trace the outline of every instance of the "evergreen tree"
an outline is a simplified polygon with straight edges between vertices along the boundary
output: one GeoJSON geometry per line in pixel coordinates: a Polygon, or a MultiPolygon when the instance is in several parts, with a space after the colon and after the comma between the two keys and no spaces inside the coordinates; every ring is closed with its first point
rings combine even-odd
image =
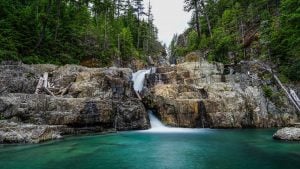
{"type": "Polygon", "coordinates": [[[202,52],[204,56],[207,56],[209,60],[227,63],[236,63],[241,60],[246,59],[260,59],[275,63],[279,69],[281,77],[286,76],[293,80],[300,80],[300,41],[299,39],[300,35],[299,30],[300,2],[296,0],[258,0],[254,1],[246,0],[185,0],[184,10],[188,12],[192,12],[192,18],[190,22],[190,27],[185,32],[174,39],[170,45],[171,53],[171,57],[176,56],[183,56],[188,52],[196,50],[202,52]],[[179,43],[182,35],[187,39],[187,44],[179,43]]]}
{"type": "MultiPolygon", "coordinates": [[[[0,0],[0,60],[21,60],[27,63],[53,63],[57,64],[76,63],[90,59],[98,59],[101,64],[110,64],[117,56],[126,60],[130,58],[138,58],[147,53],[143,51],[144,42],[151,39],[158,44],[156,32],[152,31],[154,29],[154,25],[150,28],[148,22],[143,20],[144,11],[143,6],[143,1],[117,0],[36,0],[26,1],[0,0]],[[153,32],[151,35],[147,32],[153,32]]],[[[154,49],[154,46],[149,46],[149,54],[153,55],[157,53],[158,49],[154,49]]]]}

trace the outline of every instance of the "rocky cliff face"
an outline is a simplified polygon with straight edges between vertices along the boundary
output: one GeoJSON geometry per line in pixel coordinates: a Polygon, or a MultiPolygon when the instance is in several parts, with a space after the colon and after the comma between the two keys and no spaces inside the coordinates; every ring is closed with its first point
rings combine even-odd
{"type": "Polygon", "coordinates": [[[274,92],[279,94],[279,90],[268,81],[262,80],[259,67],[255,62],[242,63],[236,66],[229,66],[218,63],[209,63],[203,59],[199,62],[186,62],[173,66],[158,67],[155,74],[147,75],[146,85],[150,89],[144,92],[145,97],[144,101],[148,108],[153,109],[161,120],[166,124],[170,126],[185,127],[199,127],[222,128],[264,128],[271,127],[288,126],[298,120],[298,117],[295,110],[284,95],[280,97],[277,103],[272,102],[270,99],[265,97],[262,87],[266,85],[272,86],[274,92]]]}
{"type": "Polygon", "coordinates": [[[132,73],[131,69],[113,68],[89,68],[72,65],[67,65],[62,67],[58,67],[53,65],[42,65],[6,64],[0,66],[0,125],[0,143],[31,142],[37,142],[57,138],[61,135],[94,132],[99,132],[129,130],[146,129],[150,127],[148,116],[142,102],[135,98],[131,79],[132,73]],[[40,77],[41,77],[44,72],[48,72],[49,90],[56,96],[50,96],[43,92],[34,95],[40,77]],[[35,135],[28,133],[36,133],[35,135]]]}

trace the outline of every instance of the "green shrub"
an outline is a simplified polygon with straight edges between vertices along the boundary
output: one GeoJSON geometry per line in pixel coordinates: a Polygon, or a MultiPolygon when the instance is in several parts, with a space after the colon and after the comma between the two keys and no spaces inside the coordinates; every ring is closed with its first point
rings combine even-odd
{"type": "Polygon", "coordinates": [[[1,113],[0,114],[0,120],[4,120],[5,119],[1,113]]]}
{"type": "Polygon", "coordinates": [[[29,56],[25,56],[22,58],[22,62],[26,64],[34,64],[43,63],[44,61],[42,58],[36,55],[33,55],[29,56]]]}
{"type": "Polygon", "coordinates": [[[262,87],[265,97],[270,98],[273,96],[273,92],[271,88],[270,87],[265,85],[265,86],[262,87]]]}
{"type": "Polygon", "coordinates": [[[300,60],[296,60],[296,61],[286,69],[285,74],[290,80],[295,81],[300,81],[300,60]]]}

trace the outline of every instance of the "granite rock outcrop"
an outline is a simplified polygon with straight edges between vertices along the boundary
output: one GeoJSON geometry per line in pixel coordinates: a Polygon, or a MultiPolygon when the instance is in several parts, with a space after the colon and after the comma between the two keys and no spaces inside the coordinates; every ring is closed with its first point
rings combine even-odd
{"type": "Polygon", "coordinates": [[[28,133],[38,132],[45,130],[55,134],[52,135],[63,135],[96,132],[111,132],[129,130],[148,129],[150,126],[148,115],[142,102],[136,98],[131,78],[133,70],[125,68],[89,68],[73,65],[68,65],[60,67],[52,65],[27,65],[18,63],[9,65],[0,65],[0,75],[1,79],[0,88],[0,120],[3,124],[0,130],[0,143],[37,142],[58,138],[50,135],[41,139],[36,139],[28,133]],[[46,71],[48,74],[48,89],[54,96],[44,91],[35,92],[40,78],[46,71]]]}

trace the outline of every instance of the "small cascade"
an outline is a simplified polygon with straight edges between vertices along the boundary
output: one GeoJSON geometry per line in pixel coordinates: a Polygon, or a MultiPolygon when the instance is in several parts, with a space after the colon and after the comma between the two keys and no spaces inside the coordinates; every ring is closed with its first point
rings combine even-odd
{"type": "Polygon", "coordinates": [[[133,83],[134,81],[134,90],[137,92],[141,92],[143,90],[145,77],[146,74],[150,74],[151,73],[151,69],[147,69],[149,70],[140,70],[134,73],[133,72],[132,79],[133,83]]]}
{"type": "Polygon", "coordinates": [[[148,110],[149,120],[150,118],[151,129],[143,131],[139,131],[141,132],[145,132],[160,133],[184,133],[195,132],[199,132],[199,129],[182,128],[168,127],[163,124],[153,113],[151,110],[148,110]]]}
{"type": "Polygon", "coordinates": [[[163,125],[161,121],[159,121],[159,119],[155,116],[154,116],[153,112],[149,110],[148,113],[150,121],[151,127],[153,129],[164,129],[168,128],[164,125],[163,125]]]}

